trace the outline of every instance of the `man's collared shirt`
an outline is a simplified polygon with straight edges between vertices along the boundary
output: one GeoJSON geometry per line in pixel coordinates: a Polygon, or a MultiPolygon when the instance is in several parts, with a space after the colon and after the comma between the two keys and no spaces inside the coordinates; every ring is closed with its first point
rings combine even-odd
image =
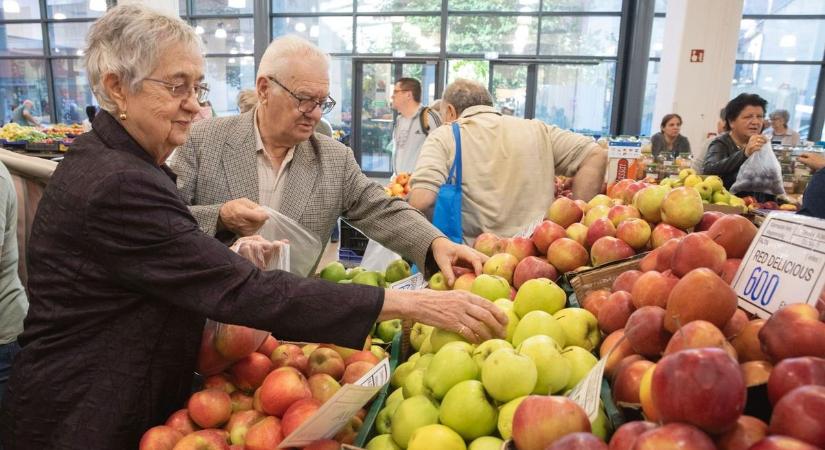
{"type": "Polygon", "coordinates": [[[256,147],[257,169],[259,185],[259,204],[273,209],[277,211],[280,206],[283,192],[289,172],[290,164],[293,158],[295,147],[289,149],[280,167],[273,167],[273,164],[265,150],[259,129],[257,119],[257,110],[253,117],[256,147]]]}

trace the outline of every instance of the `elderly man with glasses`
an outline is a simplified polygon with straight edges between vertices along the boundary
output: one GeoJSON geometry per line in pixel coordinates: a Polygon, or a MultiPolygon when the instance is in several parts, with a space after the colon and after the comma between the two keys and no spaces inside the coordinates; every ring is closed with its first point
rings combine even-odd
{"type": "MultiPolygon", "coordinates": [[[[273,41],[262,58],[256,80],[257,108],[238,116],[208,119],[194,125],[188,142],[179,149],[171,166],[177,174],[178,188],[202,229],[227,243],[239,237],[254,234],[269,217],[259,206],[267,206],[300,224],[322,243],[326,242],[339,217],[343,217],[374,240],[413,261],[423,269],[442,270],[450,284],[454,278],[451,265],[460,260],[479,269],[484,256],[467,247],[454,244],[428,223],[423,215],[403,201],[388,197],[381,186],[371,181],[362,173],[350,149],[333,139],[313,132],[323,114],[332,110],[336,103],[329,95],[329,57],[316,46],[296,36],[284,36],[273,41]]],[[[313,270],[320,259],[323,249],[312,249],[316,252],[313,270]]],[[[311,249],[293,248],[293,252],[305,252],[311,249]]]]}

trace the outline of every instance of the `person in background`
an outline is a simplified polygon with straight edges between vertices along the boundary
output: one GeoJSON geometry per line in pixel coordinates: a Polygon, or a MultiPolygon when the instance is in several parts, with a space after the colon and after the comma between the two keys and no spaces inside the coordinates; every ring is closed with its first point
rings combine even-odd
{"type": "Polygon", "coordinates": [[[778,109],[769,114],[769,118],[771,126],[770,128],[764,131],[764,134],[771,136],[771,143],[792,146],[797,146],[800,142],[800,137],[798,132],[789,128],[788,125],[790,119],[789,112],[783,109],[778,109]]]}
{"type": "Polygon", "coordinates": [[[12,111],[12,122],[22,126],[29,126],[40,127],[41,124],[33,114],[34,103],[30,100],[26,99],[16,108],[12,111]]]}
{"type": "Polygon", "coordinates": [[[441,125],[441,119],[435,110],[422,106],[421,101],[422,89],[419,81],[412,78],[401,78],[395,82],[391,98],[392,108],[399,113],[392,134],[394,147],[392,167],[395,174],[403,172],[410,173],[414,170],[421,146],[430,132],[441,125]]]}
{"type": "Polygon", "coordinates": [[[767,138],[761,134],[767,101],[755,94],[742,93],[730,101],[725,107],[725,128],[727,132],[719,136],[712,141],[708,148],[703,167],[703,175],[716,175],[722,178],[724,187],[729,190],[736,180],[740,168],[746,159],[761,149],[763,145],[767,142],[767,138]]]}
{"type": "Polygon", "coordinates": [[[502,105],[501,110],[502,115],[514,116],[515,111],[512,107],[508,106],[503,106],[502,105]]]}
{"type": "MultiPolygon", "coordinates": [[[[454,331],[473,343],[503,335],[507,318],[493,303],[467,292],[422,290],[402,291],[305,278],[280,270],[265,271],[201,231],[174,184],[174,175],[164,163],[171,151],[186,141],[193,119],[207,95],[201,37],[180,18],[160,14],[141,4],[129,3],[112,7],[90,27],[84,53],[87,80],[103,110],[94,118],[93,131],[80,135],[55,171],[39,203],[29,242],[29,308],[16,359],[0,411],[0,439],[5,450],[65,449],[136,450],[142,434],[181,407],[191,391],[194,370],[206,319],[261,329],[285,340],[326,342],[347,347],[361,347],[376,321],[402,317],[454,331]]],[[[245,238],[243,244],[271,257],[280,244],[257,237],[245,238]]],[[[285,108],[299,106],[268,85],[266,102],[285,108]]],[[[299,61],[295,70],[315,68],[315,60],[299,61]]],[[[309,123],[300,132],[311,133],[309,123]]]]}
{"type": "Polygon", "coordinates": [[[257,104],[257,94],[254,89],[246,89],[239,92],[237,98],[237,102],[240,113],[242,114],[252,110],[257,104]]]}
{"type": "MultiPolygon", "coordinates": [[[[587,201],[602,190],[607,160],[606,151],[591,138],[534,120],[504,115],[493,107],[492,97],[486,88],[479,83],[465,79],[458,79],[447,87],[442,98],[441,115],[446,123],[457,122],[460,126],[460,137],[462,145],[462,215],[464,242],[471,243],[481,232],[491,232],[501,236],[513,236],[528,225],[543,217],[554,198],[554,180],[557,173],[575,177],[573,188],[573,197],[587,201]]],[[[417,165],[411,179],[410,204],[430,216],[440,188],[446,181],[455,157],[456,144],[452,127],[440,127],[432,132],[422,147],[417,165]]]]}
{"type": "Polygon", "coordinates": [[[690,145],[688,139],[684,136],[680,134],[682,123],[682,117],[675,113],[665,115],[662,119],[660,126],[660,131],[651,137],[652,153],[655,160],[666,155],[675,160],[681,153],[690,153],[690,145]]]}
{"type": "Polygon", "coordinates": [[[28,304],[26,294],[18,275],[17,214],[17,197],[11,176],[6,166],[0,163],[0,233],[0,290],[0,403],[10,374],[13,360],[20,348],[17,342],[17,337],[23,330],[23,322],[28,309],[28,304]]]}
{"type": "Polygon", "coordinates": [[[802,154],[798,157],[798,161],[806,165],[815,171],[810,180],[803,194],[803,200],[802,209],[797,213],[824,219],[825,219],[825,154],[821,153],[816,153],[808,152],[802,154]]]}
{"type": "Polygon", "coordinates": [[[87,118],[83,120],[82,124],[84,132],[91,131],[92,127],[91,123],[92,123],[97,112],[97,107],[93,105],[88,105],[85,109],[86,116],[87,118]]]}
{"type": "MultiPolygon", "coordinates": [[[[193,123],[206,119],[211,118],[215,116],[214,111],[212,107],[211,102],[207,101],[199,105],[199,110],[193,119],[193,123]]],[[[207,85],[204,83],[205,87],[207,85]]]]}

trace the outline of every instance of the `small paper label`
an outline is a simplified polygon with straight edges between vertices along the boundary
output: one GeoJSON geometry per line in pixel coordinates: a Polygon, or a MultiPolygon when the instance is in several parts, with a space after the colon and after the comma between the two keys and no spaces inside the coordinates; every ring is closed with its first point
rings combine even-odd
{"type": "Polygon", "coordinates": [[[390,379],[390,369],[389,360],[385,358],[362,377],[353,384],[347,384],[342,387],[311,417],[281,442],[278,448],[295,447],[302,447],[319,440],[332,438],[342,428],[347,424],[350,420],[390,379]]]}
{"type": "Polygon", "coordinates": [[[825,221],[819,219],[787,213],[773,212],[765,219],[741,263],[733,280],[732,286],[739,297],[739,306],[763,318],[768,318],[778,310],[787,305],[797,303],[805,303],[815,306],[825,284],[825,221]]]}
{"type": "Polygon", "coordinates": [[[422,289],[427,285],[423,276],[420,272],[404,279],[398,281],[389,285],[390,289],[401,290],[415,290],[422,289]]]}
{"type": "Polygon", "coordinates": [[[598,417],[603,376],[607,360],[607,356],[599,360],[598,362],[590,371],[576,386],[569,395],[569,398],[583,408],[591,422],[598,417]]]}

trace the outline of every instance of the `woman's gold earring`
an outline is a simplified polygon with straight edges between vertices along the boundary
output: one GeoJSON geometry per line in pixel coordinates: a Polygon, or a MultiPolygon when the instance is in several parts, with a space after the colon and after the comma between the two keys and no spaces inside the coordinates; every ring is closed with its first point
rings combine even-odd
{"type": "Polygon", "coordinates": [[[119,117],[120,120],[123,121],[127,120],[127,116],[125,112],[121,112],[118,117],[119,117]]]}

